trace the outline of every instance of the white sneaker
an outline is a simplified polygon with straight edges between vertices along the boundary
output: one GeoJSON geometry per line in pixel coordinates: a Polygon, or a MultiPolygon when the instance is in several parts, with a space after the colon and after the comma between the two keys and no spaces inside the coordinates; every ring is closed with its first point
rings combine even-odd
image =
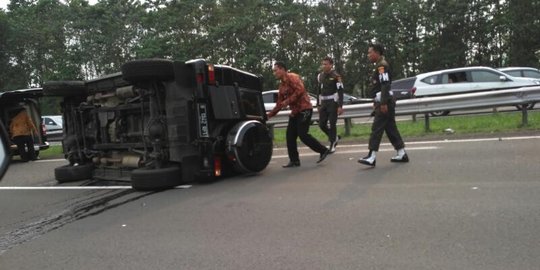
{"type": "Polygon", "coordinates": [[[341,138],[342,137],[338,135],[336,141],[330,143],[329,149],[330,153],[334,153],[336,150],[338,143],[341,138]]]}

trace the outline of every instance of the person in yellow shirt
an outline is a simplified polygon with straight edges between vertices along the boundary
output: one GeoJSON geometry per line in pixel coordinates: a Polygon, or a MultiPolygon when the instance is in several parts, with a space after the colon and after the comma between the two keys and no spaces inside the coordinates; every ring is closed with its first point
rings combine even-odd
{"type": "Polygon", "coordinates": [[[19,112],[12,119],[10,125],[10,130],[12,141],[16,144],[22,161],[36,160],[36,156],[34,146],[33,134],[38,134],[36,127],[25,109],[21,108],[19,112]]]}

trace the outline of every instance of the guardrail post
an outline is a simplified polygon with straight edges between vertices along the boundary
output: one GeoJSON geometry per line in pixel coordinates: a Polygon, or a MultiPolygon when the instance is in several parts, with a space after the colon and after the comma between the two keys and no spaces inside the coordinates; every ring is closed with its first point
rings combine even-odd
{"type": "Polygon", "coordinates": [[[430,126],[429,117],[430,119],[429,113],[425,113],[424,120],[425,118],[425,132],[430,132],[430,126]]]}
{"type": "Polygon", "coordinates": [[[346,118],[344,119],[345,125],[345,134],[343,135],[347,136],[350,136],[352,124],[352,119],[350,118],[346,118]]]}
{"type": "Polygon", "coordinates": [[[414,124],[417,120],[416,114],[412,114],[412,122],[414,122],[414,124]]]}
{"type": "Polygon", "coordinates": [[[523,104],[522,107],[522,127],[524,127],[528,125],[528,107],[527,105],[529,104],[523,104]]]}

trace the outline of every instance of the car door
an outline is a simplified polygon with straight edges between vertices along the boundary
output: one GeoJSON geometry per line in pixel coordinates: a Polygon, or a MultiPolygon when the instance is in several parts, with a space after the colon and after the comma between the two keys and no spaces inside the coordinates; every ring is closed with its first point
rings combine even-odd
{"type": "Polygon", "coordinates": [[[508,88],[513,86],[510,80],[501,80],[501,76],[505,75],[488,70],[471,70],[471,76],[473,83],[474,81],[476,91],[481,91],[497,89],[508,88]]]}

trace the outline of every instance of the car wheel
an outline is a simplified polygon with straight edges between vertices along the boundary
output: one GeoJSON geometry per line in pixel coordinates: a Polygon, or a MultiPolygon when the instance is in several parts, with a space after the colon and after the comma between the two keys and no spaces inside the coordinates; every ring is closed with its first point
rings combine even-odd
{"type": "Polygon", "coordinates": [[[153,80],[162,81],[166,81],[170,80],[174,78],[174,74],[173,61],[162,59],[144,59],[142,60],[136,60],[128,62],[123,65],[121,69],[123,78],[128,81],[134,83],[144,81],[153,80]]]}
{"type": "Polygon", "coordinates": [[[45,96],[60,96],[64,97],[79,96],[83,96],[87,95],[87,89],[83,81],[48,81],[43,84],[43,92],[45,96]]]}
{"type": "Polygon", "coordinates": [[[182,177],[181,168],[177,166],[172,166],[168,167],[151,169],[153,168],[141,168],[133,170],[131,174],[132,187],[137,190],[159,190],[172,188],[182,183],[182,177]]]}
{"type": "Polygon", "coordinates": [[[255,121],[248,121],[239,123],[229,131],[227,139],[228,148],[227,146],[228,155],[234,157],[234,166],[236,171],[240,173],[256,173],[262,171],[269,163],[272,157],[273,145],[272,139],[269,131],[266,126],[259,122],[255,121]]]}
{"type": "Polygon", "coordinates": [[[93,164],[84,164],[76,166],[67,165],[55,168],[55,176],[56,180],[60,183],[90,179],[92,178],[93,164]]]}
{"type": "Polygon", "coordinates": [[[449,115],[450,111],[434,111],[436,112],[431,112],[430,115],[433,116],[445,116],[449,115]]]}
{"type": "Polygon", "coordinates": [[[529,103],[527,104],[522,104],[516,105],[516,108],[519,110],[523,110],[524,106],[526,110],[532,110],[535,105],[535,103],[529,103]]]}

